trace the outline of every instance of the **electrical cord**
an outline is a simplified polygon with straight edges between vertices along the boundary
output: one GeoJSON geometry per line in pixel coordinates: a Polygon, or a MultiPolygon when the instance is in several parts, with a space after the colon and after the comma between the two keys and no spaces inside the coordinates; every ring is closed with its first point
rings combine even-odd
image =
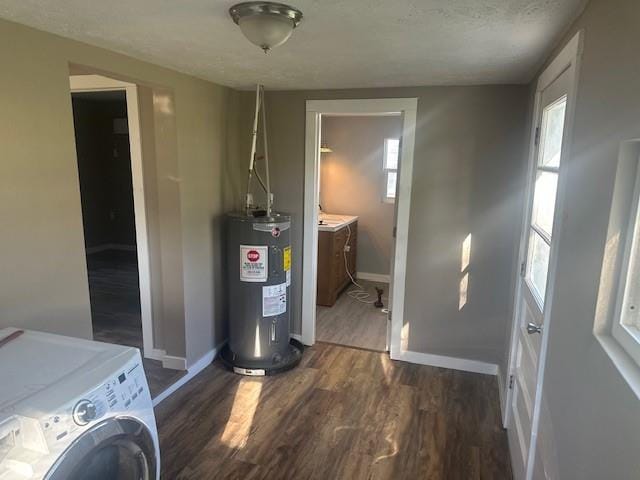
{"type": "Polygon", "coordinates": [[[364,287],[357,282],[352,275],[349,269],[347,255],[347,250],[346,248],[349,244],[350,239],[352,235],[350,224],[347,224],[347,228],[348,234],[346,242],[343,248],[343,255],[346,272],[354,286],[359,288],[347,291],[347,295],[361,303],[368,304],[374,304],[376,300],[371,299],[372,295],[364,289],[364,287]]]}

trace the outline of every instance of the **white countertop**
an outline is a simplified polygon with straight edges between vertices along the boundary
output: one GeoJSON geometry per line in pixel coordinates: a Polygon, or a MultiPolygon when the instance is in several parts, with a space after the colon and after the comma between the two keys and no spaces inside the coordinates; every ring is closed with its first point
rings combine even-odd
{"type": "Polygon", "coordinates": [[[320,213],[318,220],[318,230],[320,231],[335,232],[346,226],[355,222],[358,220],[358,216],[343,215],[320,213]]]}

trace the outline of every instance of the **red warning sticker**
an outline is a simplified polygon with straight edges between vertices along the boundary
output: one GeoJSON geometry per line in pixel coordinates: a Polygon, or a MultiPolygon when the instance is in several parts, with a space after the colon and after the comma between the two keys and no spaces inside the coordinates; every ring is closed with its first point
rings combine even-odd
{"type": "Polygon", "coordinates": [[[268,277],[268,246],[256,246],[240,245],[240,280],[244,282],[266,282],[268,277]]]}

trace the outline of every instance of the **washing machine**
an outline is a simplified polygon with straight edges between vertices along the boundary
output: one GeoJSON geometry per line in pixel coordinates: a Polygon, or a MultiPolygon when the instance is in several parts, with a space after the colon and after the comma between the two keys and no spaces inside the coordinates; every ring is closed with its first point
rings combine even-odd
{"type": "Polygon", "coordinates": [[[133,348],[25,330],[1,329],[0,334],[0,480],[48,479],[53,480],[158,480],[160,475],[160,454],[153,407],[139,350],[133,348]]]}

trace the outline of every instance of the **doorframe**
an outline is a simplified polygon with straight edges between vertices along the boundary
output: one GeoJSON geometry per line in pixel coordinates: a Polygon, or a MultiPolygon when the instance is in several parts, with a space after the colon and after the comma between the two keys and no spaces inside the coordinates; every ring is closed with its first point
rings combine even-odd
{"type": "Polygon", "coordinates": [[[404,303],[410,209],[418,98],[378,98],[376,99],[306,100],[305,165],[303,238],[302,307],[302,324],[301,339],[304,344],[311,345],[315,344],[316,324],[317,267],[318,232],[319,171],[321,120],[322,115],[343,116],[377,116],[387,114],[401,114],[403,119],[399,175],[396,202],[396,228],[392,299],[390,358],[401,359],[407,347],[402,347],[402,327],[404,323],[404,303]]]}
{"type": "Polygon", "coordinates": [[[526,261],[527,253],[526,249],[532,205],[533,187],[533,177],[536,168],[538,147],[534,141],[539,124],[541,109],[542,92],[563,73],[568,72],[570,77],[567,95],[567,109],[562,144],[562,160],[560,164],[553,230],[554,234],[550,252],[547,292],[543,314],[544,319],[536,380],[536,388],[531,419],[531,431],[527,463],[524,467],[526,480],[532,477],[535,460],[536,443],[542,400],[542,395],[550,329],[552,317],[553,301],[558,260],[558,246],[561,240],[565,215],[565,194],[571,155],[571,150],[579,74],[583,43],[583,33],[581,29],[571,38],[538,78],[534,100],[533,120],[531,124],[525,193],[517,267],[517,280],[514,295],[508,366],[505,383],[499,387],[506,392],[503,408],[503,424],[506,429],[511,428],[511,404],[513,400],[513,389],[509,388],[510,381],[516,369],[516,349],[519,325],[519,315],[522,305],[522,276],[520,272],[522,263],[526,261]]]}
{"type": "Polygon", "coordinates": [[[135,225],[136,231],[136,244],[141,312],[141,318],[143,342],[143,353],[144,357],[162,361],[166,356],[164,350],[156,349],[154,345],[154,329],[152,301],[148,228],[144,184],[144,175],[138,95],[138,88],[136,84],[114,79],[100,75],[70,75],[70,93],[112,91],[125,91],[126,97],[130,152],[135,225]]]}

